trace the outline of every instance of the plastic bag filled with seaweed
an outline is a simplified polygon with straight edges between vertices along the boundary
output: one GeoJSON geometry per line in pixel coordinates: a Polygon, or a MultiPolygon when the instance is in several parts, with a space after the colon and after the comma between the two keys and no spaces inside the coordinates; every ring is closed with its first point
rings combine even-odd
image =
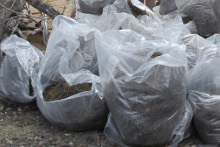
{"type": "Polygon", "coordinates": [[[209,59],[214,58],[218,53],[219,55],[219,51],[218,46],[212,43],[200,36],[195,34],[188,34],[190,35],[186,35],[182,38],[182,42],[186,45],[186,49],[187,57],[188,61],[189,69],[191,69],[204,57],[208,58],[209,59]]]}
{"type": "Polygon", "coordinates": [[[96,29],[85,24],[82,24],[75,21],[75,20],[65,16],[57,16],[53,22],[53,29],[51,33],[45,55],[48,55],[54,53],[56,54],[53,56],[60,56],[54,52],[52,51],[56,50],[62,50],[67,53],[71,56],[71,61],[69,65],[71,68],[72,72],[76,72],[82,69],[87,69],[96,74],[97,74],[98,70],[97,59],[96,55],[95,46],[94,35],[97,30],[96,29]]]}
{"type": "Polygon", "coordinates": [[[130,15],[132,15],[136,18],[144,25],[148,27],[151,26],[151,27],[155,26],[159,26],[161,22],[160,18],[152,11],[145,5],[141,2],[138,0],[116,0],[113,4],[109,5],[106,6],[103,10],[103,14],[121,13],[126,13],[130,15]]]}
{"type": "Polygon", "coordinates": [[[43,56],[42,52],[41,52],[27,41],[17,37],[16,35],[13,35],[3,41],[1,45],[1,49],[6,55],[1,67],[0,76],[0,93],[4,98],[7,102],[8,101],[16,103],[28,103],[32,102],[35,98],[35,94],[33,90],[33,88],[35,85],[35,79],[39,70],[40,62],[43,56]]]}
{"type": "Polygon", "coordinates": [[[162,0],[160,3],[160,8],[159,12],[161,15],[165,15],[173,11],[177,10],[177,8],[175,0],[162,0]]]}
{"type": "Polygon", "coordinates": [[[130,15],[126,13],[114,13],[110,14],[103,14],[97,22],[96,26],[95,27],[101,31],[104,32],[110,30],[122,30],[127,29],[132,30],[136,32],[141,35],[142,35],[147,39],[153,39],[152,33],[153,34],[156,30],[156,28],[151,27],[147,27],[140,23],[138,19],[137,19],[132,15],[130,15]]]}
{"type": "Polygon", "coordinates": [[[186,75],[188,70],[187,59],[185,52],[185,46],[181,46],[174,44],[167,44],[167,42],[162,40],[146,41],[143,36],[141,36],[132,31],[126,30],[119,31],[107,31],[101,34],[96,34],[96,47],[99,63],[99,70],[103,86],[103,91],[104,99],[108,106],[110,111],[109,123],[106,125],[105,132],[106,136],[112,141],[132,146],[163,146],[171,144],[176,145],[182,140],[185,132],[189,126],[192,116],[192,111],[190,111],[190,107],[186,102],[187,87],[186,82],[186,75]]]}
{"type": "Polygon", "coordinates": [[[111,30],[115,30],[128,29],[133,30],[142,35],[143,35],[148,39],[152,39],[152,34],[156,29],[156,28],[160,26],[160,19],[148,8],[143,4],[140,2],[135,0],[131,1],[129,5],[127,0],[116,0],[112,5],[108,5],[104,8],[103,13],[101,16],[94,15],[77,12],[76,14],[76,18],[77,22],[84,23],[94,27],[103,32],[106,31],[111,30]],[[132,15],[132,11],[136,11],[136,16],[132,15]],[[131,4],[132,9],[132,10],[131,10],[130,6],[131,4]]]}
{"type": "Polygon", "coordinates": [[[220,1],[218,0],[188,0],[184,1],[180,0],[176,0],[176,3],[179,10],[189,16],[195,23],[197,27],[199,36],[208,37],[215,34],[220,32],[220,11],[219,6],[220,8],[220,1]]]}
{"type": "MultiPolygon", "coordinates": [[[[40,78],[41,83],[38,83],[37,92],[38,92],[37,99],[37,103],[40,110],[46,119],[52,124],[65,129],[76,131],[81,131],[93,129],[103,129],[106,122],[108,112],[107,107],[102,99],[102,89],[101,85],[100,78],[88,71],[81,71],[68,75],[71,77],[67,78],[61,77],[48,83],[44,83],[40,78]]],[[[49,79],[55,74],[51,72],[51,75],[47,75],[49,79]]]]}
{"type": "Polygon", "coordinates": [[[74,3],[74,7],[78,8],[78,12],[79,11],[83,13],[94,14],[102,14],[103,9],[106,5],[114,3],[115,0],[72,0],[72,6],[74,3]]]}
{"type": "MultiPolygon", "coordinates": [[[[61,46],[55,48],[46,53],[42,61],[42,63],[37,80],[38,81],[37,88],[37,103],[40,110],[44,116],[50,123],[63,128],[75,131],[80,131],[92,129],[96,129],[103,128],[106,122],[107,114],[107,108],[102,99],[102,88],[100,78],[87,70],[80,70],[74,73],[75,66],[70,66],[73,64],[81,64],[82,60],[76,60],[78,55],[74,57],[75,51],[79,46],[79,44],[72,41],[65,44],[65,42],[61,42],[61,46]],[[63,48],[62,45],[67,45],[67,48],[63,48]]],[[[81,26],[81,28],[75,29],[77,35],[77,31],[81,29],[87,33],[87,25],[77,24],[81,26]]],[[[71,40],[77,40],[77,36],[72,36],[71,40]]],[[[85,39],[90,39],[89,37],[93,37],[93,34],[92,34],[85,39]]]]}
{"type": "Polygon", "coordinates": [[[170,42],[177,44],[183,44],[182,41],[182,37],[188,34],[191,34],[189,30],[183,23],[182,19],[178,14],[174,19],[168,22],[164,22],[166,23],[164,24],[159,27],[158,27],[157,31],[153,33],[154,38],[158,39],[162,39],[167,41],[170,42]]]}
{"type": "Polygon", "coordinates": [[[204,142],[209,144],[213,144],[220,145],[220,89],[220,80],[219,76],[220,74],[220,70],[218,67],[220,63],[220,57],[215,57],[217,58],[207,59],[201,60],[194,68],[192,72],[189,77],[188,96],[188,98],[192,105],[192,107],[194,111],[194,116],[193,121],[196,129],[199,135],[204,142]]]}

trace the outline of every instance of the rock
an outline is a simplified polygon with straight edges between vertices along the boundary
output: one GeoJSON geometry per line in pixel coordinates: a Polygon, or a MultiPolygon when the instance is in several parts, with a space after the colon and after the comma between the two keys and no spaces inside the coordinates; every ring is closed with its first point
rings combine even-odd
{"type": "Polygon", "coordinates": [[[44,144],[43,140],[42,142],[41,140],[38,145],[41,146],[44,144]]]}
{"type": "Polygon", "coordinates": [[[13,121],[16,121],[17,119],[16,115],[14,118],[13,116],[13,121]]]}
{"type": "Polygon", "coordinates": [[[21,112],[22,111],[21,108],[18,108],[18,112],[21,112]]]}
{"type": "Polygon", "coordinates": [[[0,109],[1,112],[4,108],[4,106],[1,106],[0,109]]]}
{"type": "Polygon", "coordinates": [[[51,137],[49,139],[50,142],[54,141],[54,139],[55,138],[51,137]]]}
{"type": "Polygon", "coordinates": [[[11,108],[7,108],[6,111],[11,111],[11,108]]]}
{"type": "Polygon", "coordinates": [[[64,134],[66,137],[71,136],[71,134],[64,134]]]}

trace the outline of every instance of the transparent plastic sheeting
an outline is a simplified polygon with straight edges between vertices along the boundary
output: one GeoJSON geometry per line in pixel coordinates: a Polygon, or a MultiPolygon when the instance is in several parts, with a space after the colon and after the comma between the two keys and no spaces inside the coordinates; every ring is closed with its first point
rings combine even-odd
{"type": "Polygon", "coordinates": [[[211,36],[212,37],[207,38],[207,40],[216,45],[217,45],[217,46],[220,51],[220,34],[215,34],[211,36]]]}
{"type": "Polygon", "coordinates": [[[218,53],[219,55],[219,50],[217,45],[212,43],[212,42],[207,40],[200,36],[195,34],[190,34],[188,35],[184,35],[186,36],[182,37],[182,41],[186,46],[186,50],[188,61],[189,69],[191,69],[204,57],[208,58],[209,59],[214,58],[218,53]]]}
{"type": "Polygon", "coordinates": [[[176,5],[175,0],[162,0],[160,3],[160,10],[159,11],[161,15],[165,15],[175,10],[177,10],[177,6],[176,5]]]}
{"type": "Polygon", "coordinates": [[[36,78],[40,66],[40,62],[43,56],[42,52],[33,46],[27,41],[23,39],[19,38],[15,35],[13,35],[3,41],[1,45],[1,49],[6,55],[1,67],[0,76],[0,93],[5,99],[5,100],[16,103],[28,103],[32,102],[35,98],[35,94],[33,90],[33,87],[35,87],[34,78],[36,78]]]}
{"type": "Polygon", "coordinates": [[[189,84],[188,88],[189,90],[188,94],[188,98],[193,107],[194,115],[194,121],[193,121],[196,129],[199,135],[205,143],[210,144],[220,145],[220,90],[219,92],[220,86],[220,76],[219,78],[220,72],[219,66],[220,62],[220,57],[216,57],[211,59],[204,58],[195,66],[192,72],[189,77],[189,84]]]}
{"type": "Polygon", "coordinates": [[[190,124],[193,114],[190,106],[186,99],[187,90],[186,79],[186,75],[188,72],[187,59],[185,51],[185,46],[180,46],[173,43],[168,44],[163,40],[146,41],[144,37],[132,31],[128,30],[122,30],[120,31],[108,31],[96,34],[96,46],[99,64],[99,71],[102,79],[103,93],[104,98],[110,110],[110,114],[104,131],[107,137],[112,141],[131,146],[156,146],[169,145],[176,146],[184,137],[184,135],[190,124]],[[155,53],[160,55],[153,57],[155,53]]]}
{"type": "MultiPolygon", "coordinates": [[[[52,59],[53,57],[53,51],[62,50],[66,52],[66,56],[71,56],[71,62],[67,61],[65,62],[69,62],[69,66],[70,66],[69,70],[73,71],[71,72],[76,72],[82,69],[87,69],[96,74],[97,74],[98,70],[97,59],[96,55],[95,46],[94,35],[97,31],[96,29],[85,24],[79,23],[75,21],[75,20],[65,16],[57,16],[53,22],[53,29],[50,36],[46,50],[46,55],[51,56],[52,59]]],[[[59,57],[60,55],[55,54],[59,57]]]]}
{"type": "Polygon", "coordinates": [[[71,0],[71,4],[73,8],[77,8],[78,10],[79,11],[83,13],[96,14],[102,14],[103,9],[106,5],[114,3],[115,0],[71,0]]]}
{"type": "MultiPolygon", "coordinates": [[[[100,78],[89,71],[84,69],[76,68],[78,69],[76,72],[75,67],[80,67],[85,64],[85,62],[94,60],[95,49],[93,46],[93,37],[95,29],[88,26],[84,24],[80,24],[71,19],[64,16],[59,16],[55,18],[53,25],[54,25],[54,29],[49,40],[48,50],[46,52],[42,62],[37,81],[37,103],[40,110],[48,121],[53,124],[60,127],[70,130],[76,131],[80,131],[92,129],[103,128],[106,122],[107,115],[108,113],[107,108],[102,99],[103,98],[102,89],[100,78]],[[46,87],[58,81],[63,78],[70,86],[79,84],[80,83],[92,83],[92,89],[89,91],[82,92],[60,100],[52,101],[44,101],[43,93],[46,87]],[[55,36],[58,35],[59,37],[55,36]]],[[[94,69],[94,66],[90,65],[92,69],[94,69]]]]}
{"type": "Polygon", "coordinates": [[[130,8],[128,4],[127,0],[117,0],[112,4],[105,7],[104,7],[102,15],[96,16],[98,15],[87,14],[76,11],[76,20],[81,23],[85,23],[94,27],[103,32],[105,31],[112,30],[128,29],[133,30],[140,34],[144,36],[148,39],[152,39],[152,34],[161,23],[161,21],[157,15],[155,14],[147,7],[139,1],[135,0],[131,0],[131,3],[136,7],[143,11],[144,11],[149,15],[141,15],[137,17],[134,17],[130,8]]]}
{"type": "Polygon", "coordinates": [[[194,22],[196,25],[198,30],[198,34],[205,37],[210,36],[216,33],[219,33],[220,31],[220,1],[218,0],[175,0],[176,2],[176,4],[180,12],[182,12],[189,16],[194,22]]]}

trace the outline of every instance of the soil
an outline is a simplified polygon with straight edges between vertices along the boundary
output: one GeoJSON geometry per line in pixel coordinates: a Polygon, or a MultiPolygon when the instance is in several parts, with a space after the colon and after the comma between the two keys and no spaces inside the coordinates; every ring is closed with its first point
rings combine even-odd
{"type": "MultiPolygon", "coordinates": [[[[7,103],[0,97],[0,146],[34,146],[55,146],[70,147],[74,146],[79,147],[119,147],[119,146],[109,141],[102,132],[97,130],[81,132],[75,132],[62,129],[55,127],[45,120],[43,116],[37,107],[35,102],[31,104],[27,105],[19,105],[7,103]]],[[[205,146],[197,136],[193,134],[190,138],[186,139],[180,143],[178,147],[205,147],[205,146]]],[[[205,145],[208,147],[211,145],[205,145]]]]}
{"type": "Polygon", "coordinates": [[[8,146],[27,146],[31,147],[40,146],[45,146],[45,147],[49,146],[66,147],[70,146],[83,147],[99,147],[103,146],[115,147],[116,145],[108,141],[102,132],[97,130],[84,132],[74,132],[61,129],[53,126],[46,121],[41,113],[37,107],[35,102],[31,104],[27,105],[19,105],[11,104],[4,102],[0,96],[0,147],[8,146]]]}
{"type": "Polygon", "coordinates": [[[76,85],[69,86],[69,84],[64,80],[62,79],[57,82],[49,86],[44,90],[43,94],[45,101],[54,101],[64,99],[75,94],[82,93],[80,92],[90,91],[92,86],[92,83],[80,83],[76,85]]]}

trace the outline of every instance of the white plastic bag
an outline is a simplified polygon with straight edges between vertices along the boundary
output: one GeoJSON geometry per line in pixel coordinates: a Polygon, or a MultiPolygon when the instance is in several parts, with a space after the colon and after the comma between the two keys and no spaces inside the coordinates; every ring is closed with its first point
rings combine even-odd
{"type": "Polygon", "coordinates": [[[207,40],[214,44],[216,44],[219,48],[220,50],[220,34],[214,34],[214,35],[209,37],[208,39],[207,37],[207,40]]]}
{"type": "Polygon", "coordinates": [[[198,31],[196,26],[194,22],[192,21],[188,22],[186,25],[185,23],[186,28],[188,28],[192,34],[198,34],[198,31]]]}
{"type": "Polygon", "coordinates": [[[57,63],[47,63],[52,66],[48,68],[54,68],[57,70],[50,70],[45,76],[45,70],[48,70],[47,66],[45,66],[41,69],[40,76],[38,80],[37,91],[37,101],[38,107],[44,116],[50,123],[59,127],[74,131],[81,131],[95,129],[103,129],[104,125],[105,125],[108,112],[107,108],[102,99],[102,90],[101,85],[100,78],[88,71],[83,70],[76,73],[71,73],[63,75],[59,74],[59,67],[53,64],[57,63]],[[60,100],[52,101],[45,101],[44,98],[43,93],[46,87],[54,83],[59,81],[60,79],[64,79],[68,82],[70,86],[79,84],[80,83],[92,83],[92,89],[89,91],[82,92],[68,97],[60,100]],[[58,74],[57,78],[55,79],[52,77],[56,74],[58,74]],[[47,80],[43,79],[47,78],[47,80]]]}
{"type": "Polygon", "coordinates": [[[173,20],[169,22],[165,22],[165,24],[161,25],[153,34],[154,38],[158,39],[162,39],[167,41],[170,42],[177,44],[183,44],[182,41],[182,37],[188,34],[192,34],[190,32],[183,23],[182,19],[178,14],[173,20]]]}
{"type": "Polygon", "coordinates": [[[161,15],[165,15],[173,11],[177,10],[177,6],[176,5],[175,0],[162,0],[160,3],[160,10],[159,11],[161,15]]]}
{"type": "Polygon", "coordinates": [[[96,14],[102,14],[103,9],[106,5],[114,3],[115,0],[78,0],[79,7],[79,11],[83,13],[96,14]]]}
{"type": "Polygon", "coordinates": [[[107,31],[101,34],[96,34],[96,46],[99,64],[99,70],[103,86],[103,94],[110,111],[110,115],[104,132],[108,138],[112,141],[125,144],[131,146],[164,146],[170,144],[177,145],[183,138],[183,136],[189,125],[192,117],[191,107],[186,102],[186,96],[187,88],[186,84],[187,64],[187,59],[184,50],[184,46],[179,46],[175,44],[166,45],[166,41],[160,40],[146,41],[144,37],[139,35],[132,31],[126,30],[122,30],[120,31],[107,31]]]}
{"type": "Polygon", "coordinates": [[[220,145],[220,89],[220,82],[219,78],[220,72],[219,66],[220,62],[220,57],[215,57],[217,58],[207,59],[203,58],[194,68],[192,72],[189,77],[189,84],[188,88],[189,90],[188,94],[188,98],[193,107],[192,107],[194,111],[194,121],[193,121],[196,129],[198,133],[201,138],[205,143],[210,144],[220,145]]]}
{"type": "Polygon", "coordinates": [[[42,64],[39,73],[38,77],[37,90],[37,103],[40,110],[44,116],[50,123],[63,128],[75,131],[79,131],[93,129],[97,129],[103,128],[106,122],[107,113],[107,108],[102,99],[102,88],[100,78],[84,68],[82,67],[87,67],[93,70],[97,71],[97,66],[90,64],[94,57],[96,53],[94,42],[94,34],[97,30],[84,24],[80,24],[72,19],[62,16],[57,16],[54,21],[54,29],[49,40],[48,48],[42,61],[42,64]],[[80,83],[91,83],[92,85],[91,90],[78,93],[62,99],[60,100],[49,101],[45,101],[43,93],[45,89],[52,84],[57,82],[61,80],[61,79],[65,80],[69,85],[69,86],[76,85],[80,83]]]}
{"type": "Polygon", "coordinates": [[[185,35],[182,39],[183,42],[186,46],[186,51],[188,60],[189,68],[190,69],[191,69],[204,57],[205,57],[209,59],[214,58],[219,52],[217,46],[211,43],[202,37],[198,35],[194,34],[188,34],[190,35],[185,35]]]}
{"type": "Polygon", "coordinates": [[[68,54],[68,56],[72,56],[71,61],[69,65],[71,68],[72,72],[76,72],[82,69],[87,69],[96,74],[97,74],[98,70],[97,59],[96,55],[95,46],[94,35],[97,30],[96,29],[85,24],[82,24],[77,22],[73,19],[69,18],[65,16],[57,16],[53,22],[53,29],[50,36],[45,54],[50,54],[55,50],[60,49],[65,50],[68,54]]]}
{"type": "Polygon", "coordinates": [[[190,0],[184,1],[180,0],[176,0],[177,8],[178,6],[179,11],[183,12],[187,15],[194,21],[196,25],[198,30],[198,34],[205,37],[210,36],[216,33],[219,33],[220,31],[220,8],[219,10],[220,5],[220,1],[218,0],[190,0]]]}
{"type": "Polygon", "coordinates": [[[35,79],[37,75],[39,68],[41,59],[43,56],[42,52],[41,52],[27,41],[17,37],[16,35],[13,35],[3,41],[1,45],[2,52],[3,51],[6,55],[6,56],[2,65],[0,73],[0,92],[3,97],[7,100],[11,102],[20,103],[29,103],[35,100],[35,94],[33,90],[33,87],[35,87],[35,79]]]}

